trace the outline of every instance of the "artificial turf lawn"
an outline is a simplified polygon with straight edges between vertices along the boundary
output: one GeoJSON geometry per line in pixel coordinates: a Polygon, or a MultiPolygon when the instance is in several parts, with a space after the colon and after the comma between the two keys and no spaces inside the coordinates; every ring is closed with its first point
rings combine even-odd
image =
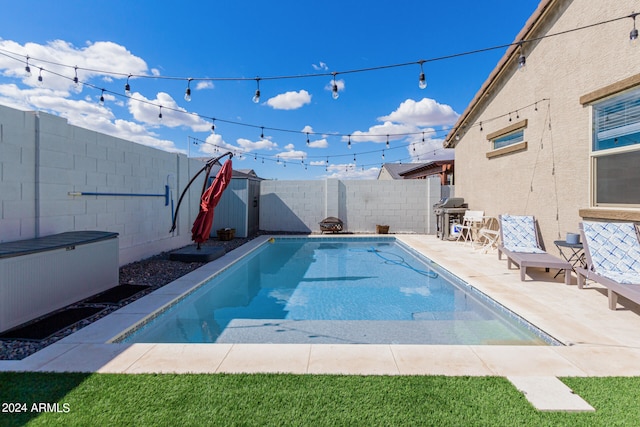
{"type": "Polygon", "coordinates": [[[534,409],[507,379],[500,377],[385,376],[290,375],[278,374],[233,375],[225,374],[155,375],[20,373],[0,373],[0,402],[5,410],[5,403],[26,404],[28,412],[18,414],[0,413],[0,425],[97,425],[179,425],[183,426],[220,425],[308,425],[312,426],[359,425],[456,425],[488,425],[492,426],[555,425],[587,426],[636,425],[640,424],[640,378],[564,378],[565,383],[597,409],[595,413],[540,412],[534,409]],[[39,413],[31,411],[33,403],[59,403],[60,412],[39,413]]]}

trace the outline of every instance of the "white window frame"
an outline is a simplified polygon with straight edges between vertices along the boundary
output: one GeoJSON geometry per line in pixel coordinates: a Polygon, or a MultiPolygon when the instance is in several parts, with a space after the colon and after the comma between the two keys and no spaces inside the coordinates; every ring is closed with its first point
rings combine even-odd
{"type": "MultiPolygon", "coordinates": [[[[599,131],[596,117],[600,106],[609,105],[618,98],[623,103],[634,91],[640,99],[640,86],[638,86],[624,91],[620,91],[594,101],[591,105],[591,109],[590,120],[591,124],[590,145],[590,172],[589,176],[590,194],[590,206],[596,208],[603,207],[626,208],[640,208],[640,199],[636,203],[610,202],[598,202],[597,186],[598,182],[597,171],[597,165],[598,159],[627,153],[640,153],[640,140],[638,143],[609,148],[603,148],[595,149],[597,133],[599,131]]],[[[635,132],[640,129],[640,117],[637,122],[629,123],[620,126],[614,129],[600,132],[602,134],[610,136],[624,135],[635,132]]]]}

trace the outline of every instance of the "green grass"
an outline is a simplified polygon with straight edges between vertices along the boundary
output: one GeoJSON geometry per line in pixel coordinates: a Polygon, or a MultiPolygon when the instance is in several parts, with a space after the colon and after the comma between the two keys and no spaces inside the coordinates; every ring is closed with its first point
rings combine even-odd
{"type": "Polygon", "coordinates": [[[68,404],[69,413],[32,413],[14,414],[0,413],[0,425],[156,425],[180,426],[224,425],[374,426],[378,425],[491,426],[557,425],[586,426],[638,425],[640,421],[640,378],[567,378],[562,380],[597,409],[595,413],[539,412],[503,377],[379,376],[281,375],[275,374],[241,375],[164,375],[0,373],[0,403],[26,403],[29,409],[34,402],[68,404]]]}

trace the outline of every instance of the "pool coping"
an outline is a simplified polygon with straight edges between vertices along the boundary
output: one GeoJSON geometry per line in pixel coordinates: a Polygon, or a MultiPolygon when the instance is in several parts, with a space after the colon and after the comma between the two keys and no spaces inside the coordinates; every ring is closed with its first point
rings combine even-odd
{"type": "MultiPolygon", "coordinates": [[[[359,344],[138,344],[110,343],[113,338],[171,302],[175,298],[196,286],[221,269],[229,266],[243,256],[266,242],[272,236],[261,236],[219,258],[22,360],[16,361],[0,361],[0,371],[106,372],[115,373],[173,373],[188,372],[211,373],[268,372],[309,374],[404,375],[538,376],[640,376],[640,344],[629,336],[612,337],[595,322],[628,323],[631,331],[640,326],[640,318],[634,310],[609,313],[606,300],[602,295],[576,289],[564,289],[564,285],[547,280],[527,281],[524,291],[538,287],[573,293],[588,302],[593,315],[576,321],[592,323],[594,342],[582,342],[571,336],[571,328],[564,328],[551,314],[549,319],[532,319],[513,308],[511,287],[520,284],[518,270],[509,270],[491,254],[480,254],[453,242],[444,242],[429,235],[393,235],[396,239],[438,263],[451,272],[562,342],[566,346],[518,346],[359,344]],[[472,268],[460,274],[455,268],[463,270],[474,263],[487,269],[484,275],[475,275],[472,268]],[[492,283],[503,281],[509,288],[508,292],[492,283]]],[[[579,332],[589,338],[589,330],[579,332]]],[[[344,237],[367,237],[367,235],[348,236],[344,237]]]]}

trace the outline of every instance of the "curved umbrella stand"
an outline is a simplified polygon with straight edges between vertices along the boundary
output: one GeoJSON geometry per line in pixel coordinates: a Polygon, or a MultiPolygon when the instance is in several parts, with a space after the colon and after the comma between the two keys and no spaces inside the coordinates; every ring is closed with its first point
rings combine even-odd
{"type": "MultiPolygon", "coordinates": [[[[228,152],[216,158],[211,159],[194,175],[185,188],[181,194],[174,215],[172,226],[169,232],[172,232],[176,229],[177,225],[178,212],[182,201],[187,191],[191,185],[202,172],[206,170],[206,176],[204,181],[203,188],[201,194],[201,198],[203,194],[204,194],[209,176],[212,168],[221,159],[228,155],[230,160],[233,156],[233,153],[228,152]]],[[[198,242],[198,249],[200,245],[198,242]]]]}

